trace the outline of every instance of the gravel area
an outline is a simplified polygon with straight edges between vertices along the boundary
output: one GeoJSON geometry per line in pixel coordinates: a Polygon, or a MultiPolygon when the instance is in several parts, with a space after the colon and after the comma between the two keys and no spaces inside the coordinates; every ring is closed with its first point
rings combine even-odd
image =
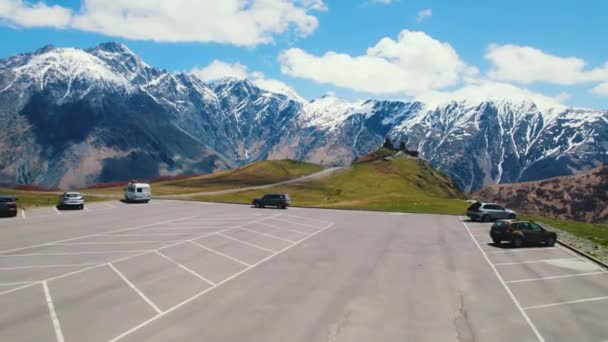
{"type": "Polygon", "coordinates": [[[559,229],[544,223],[540,224],[550,230],[556,231],[558,235],[558,239],[564,243],[569,245],[579,250],[596,258],[605,263],[608,263],[608,248],[602,246],[594,242],[584,238],[578,237],[568,232],[559,229]]]}

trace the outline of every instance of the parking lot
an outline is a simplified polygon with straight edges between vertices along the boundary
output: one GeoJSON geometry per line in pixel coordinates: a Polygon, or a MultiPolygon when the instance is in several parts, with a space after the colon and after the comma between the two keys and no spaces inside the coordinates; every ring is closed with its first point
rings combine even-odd
{"type": "Polygon", "coordinates": [[[253,209],[248,206],[175,201],[153,201],[148,204],[132,205],[116,202],[90,203],[84,211],[56,211],[52,208],[33,209],[15,218],[0,220],[0,307],[0,340],[5,341],[324,341],[476,341],[602,341],[608,339],[608,328],[603,324],[608,310],[608,277],[605,271],[561,248],[530,247],[515,250],[488,244],[488,224],[466,222],[460,217],[293,208],[287,210],[253,209]]]}

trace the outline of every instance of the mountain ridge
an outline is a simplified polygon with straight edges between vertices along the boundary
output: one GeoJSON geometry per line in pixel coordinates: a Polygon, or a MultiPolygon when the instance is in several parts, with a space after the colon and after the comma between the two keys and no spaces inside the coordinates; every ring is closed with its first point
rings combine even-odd
{"type": "Polygon", "coordinates": [[[44,47],[32,53],[20,54],[0,60],[0,128],[8,134],[0,137],[0,183],[31,183],[47,186],[71,187],[106,181],[212,171],[239,166],[257,160],[290,158],[328,165],[343,165],[378,148],[386,136],[397,142],[404,139],[409,149],[420,151],[421,157],[453,178],[464,191],[476,190],[486,184],[531,180],[583,171],[608,162],[608,111],[567,108],[541,108],[529,101],[453,101],[436,107],[417,101],[374,100],[348,101],[329,95],[304,103],[300,99],[264,90],[251,81],[226,78],[209,84],[190,74],[169,72],[148,65],[124,44],[109,42],[87,49],[44,47]]]}

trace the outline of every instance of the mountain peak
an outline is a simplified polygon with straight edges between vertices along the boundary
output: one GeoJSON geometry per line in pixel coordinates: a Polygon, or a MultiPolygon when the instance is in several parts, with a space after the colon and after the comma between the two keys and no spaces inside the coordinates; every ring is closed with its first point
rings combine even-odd
{"type": "Polygon", "coordinates": [[[125,53],[134,54],[125,44],[118,42],[105,42],[100,44],[93,50],[100,50],[108,52],[119,53],[125,53]]]}
{"type": "Polygon", "coordinates": [[[47,53],[56,49],[56,47],[55,46],[51,44],[48,44],[38,49],[34,52],[35,55],[39,55],[47,53]]]}

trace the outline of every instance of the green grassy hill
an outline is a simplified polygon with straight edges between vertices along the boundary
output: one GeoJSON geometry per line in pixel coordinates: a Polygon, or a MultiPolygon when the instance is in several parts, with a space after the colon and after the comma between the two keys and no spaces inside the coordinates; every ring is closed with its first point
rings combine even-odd
{"type": "Polygon", "coordinates": [[[284,192],[290,194],[293,205],[302,206],[415,212],[451,214],[463,214],[467,206],[465,196],[447,176],[431,167],[425,161],[401,155],[392,157],[382,151],[377,151],[374,155],[359,160],[350,167],[321,179],[316,179],[255,191],[243,191],[234,193],[210,196],[196,196],[196,200],[225,202],[250,203],[253,198],[269,192],[284,192]]]}
{"type": "MultiPolygon", "coordinates": [[[[164,195],[185,194],[199,192],[209,192],[230,189],[234,189],[276,183],[318,172],[323,170],[322,166],[299,161],[289,160],[266,160],[256,162],[234,169],[203,175],[174,180],[155,182],[151,183],[153,196],[164,195]]],[[[105,194],[122,195],[124,186],[107,188],[82,190],[83,192],[91,194],[105,194]]]]}

